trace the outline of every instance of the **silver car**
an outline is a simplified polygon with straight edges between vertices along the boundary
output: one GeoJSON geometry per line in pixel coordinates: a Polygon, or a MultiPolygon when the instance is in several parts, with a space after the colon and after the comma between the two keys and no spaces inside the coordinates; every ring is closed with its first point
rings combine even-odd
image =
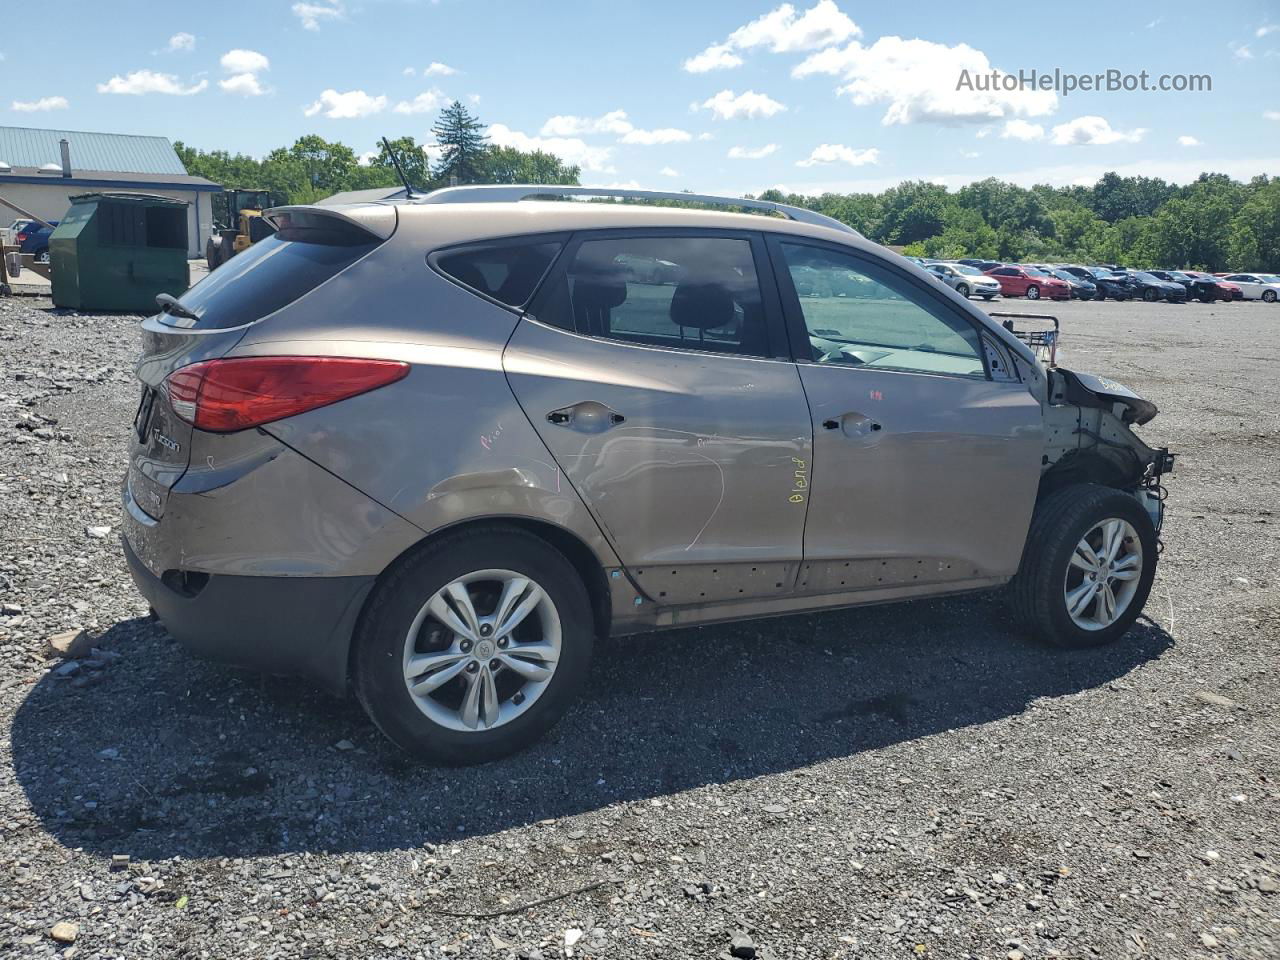
{"type": "Polygon", "coordinates": [[[666,628],[999,588],[1008,584],[1019,624],[1031,636],[1066,647],[1094,646],[1122,637],[1144,606],[1155,570],[1168,451],[1149,448],[1134,432],[1157,408],[1113,381],[1044,365],[1020,338],[916,266],[822,215],[769,202],[566,187],[457,187],[399,201],[279,208],[267,214],[278,231],[232,259],[144,322],[140,393],[123,492],[124,548],[135,582],[173,636],[194,653],[272,672],[302,674],[339,693],[352,690],[387,737],[421,758],[455,764],[489,760],[533,742],[555,722],[582,687],[596,638],[666,628]],[[774,214],[566,200],[575,194],[702,201],[774,214]]]}
{"type": "Polygon", "coordinates": [[[974,295],[990,300],[1000,294],[1000,286],[998,281],[970,265],[947,262],[934,262],[926,265],[925,269],[935,274],[948,286],[955,290],[961,296],[966,297],[974,295]]]}

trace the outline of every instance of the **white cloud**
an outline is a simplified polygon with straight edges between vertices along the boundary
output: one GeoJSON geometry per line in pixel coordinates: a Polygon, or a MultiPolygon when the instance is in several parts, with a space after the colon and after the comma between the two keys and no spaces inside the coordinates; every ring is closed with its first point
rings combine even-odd
{"type": "Polygon", "coordinates": [[[316,4],[305,2],[297,2],[292,5],[292,12],[299,20],[304,29],[312,31],[318,31],[322,22],[340,19],[344,16],[343,4],[339,0],[333,0],[324,4],[316,4]]]}
{"type": "Polygon", "coordinates": [[[927,122],[950,124],[986,121],[1014,116],[1040,116],[1052,113],[1057,107],[1057,95],[1048,91],[1003,90],[999,83],[990,84],[993,68],[984,52],[963,44],[952,46],[919,39],[907,40],[897,36],[884,36],[868,47],[855,41],[842,48],[830,47],[808,57],[791,71],[798,78],[821,74],[837,76],[844,82],[836,90],[861,107],[885,102],[888,106],[881,123],[887,125],[927,122]],[[978,89],[989,84],[997,89],[978,89]]]}
{"type": "Polygon", "coordinates": [[[567,115],[557,115],[550,118],[544,123],[540,131],[543,137],[570,137],[593,133],[608,133],[622,136],[631,132],[635,129],[624,110],[614,110],[596,118],[567,115]]]}
{"type": "Polygon", "coordinates": [[[1276,121],[1280,121],[1280,111],[1264,111],[1263,115],[1264,119],[1276,121]]]}
{"type": "Polygon", "coordinates": [[[61,96],[49,96],[33,101],[12,101],[11,110],[18,112],[41,112],[54,110],[67,109],[69,104],[66,98],[61,96]]]}
{"type": "Polygon", "coordinates": [[[1059,145],[1104,145],[1121,142],[1135,143],[1141,140],[1147,131],[1144,127],[1126,131],[1114,129],[1105,118],[1093,115],[1080,117],[1052,128],[1052,143],[1059,145]]]}
{"type": "Polygon", "coordinates": [[[1201,142],[1193,136],[1187,135],[1182,135],[1177,138],[1177,142],[1184,147],[1189,147],[1200,146],[1201,142]]]}
{"type": "Polygon", "coordinates": [[[879,153],[877,148],[856,149],[838,144],[822,144],[814,149],[808,158],[797,162],[796,166],[807,167],[837,163],[841,163],[853,166],[859,166],[878,163],[879,153]]]}
{"type": "Polygon", "coordinates": [[[341,93],[333,89],[327,89],[322,92],[317,100],[303,110],[308,117],[320,114],[333,119],[347,119],[363,117],[379,113],[386,107],[387,99],[384,95],[372,96],[359,89],[341,93]]]}
{"type": "Polygon", "coordinates": [[[660,175],[668,177],[676,177],[680,175],[678,171],[669,166],[665,166],[659,171],[660,175]]]}
{"type": "Polygon", "coordinates": [[[689,132],[676,128],[659,128],[654,130],[632,129],[622,136],[620,142],[627,144],[646,145],[661,145],[689,141],[693,138],[689,132]]]}
{"type": "Polygon", "coordinates": [[[225,79],[219,81],[219,87],[226,92],[243,96],[259,96],[266,92],[260,83],[256,75],[252,73],[242,73],[233,75],[225,79]]]}
{"type": "Polygon", "coordinates": [[[402,75],[408,77],[414,76],[416,72],[412,65],[403,69],[402,75]]]}
{"type": "Polygon", "coordinates": [[[481,95],[474,93],[468,95],[468,100],[473,104],[478,104],[481,100],[481,95]]]}
{"type": "Polygon", "coordinates": [[[715,139],[715,135],[710,132],[702,132],[697,135],[696,139],[699,141],[710,141],[715,139]]]}
{"type": "Polygon", "coordinates": [[[124,77],[115,74],[108,82],[96,84],[98,93],[133,95],[141,95],[153,93],[187,96],[199,93],[208,87],[208,81],[202,79],[197,83],[184,86],[175,75],[159,73],[144,69],[130,72],[124,77]]]}
{"type": "Polygon", "coordinates": [[[642,189],[642,185],[637,180],[629,180],[631,181],[607,183],[602,186],[606,189],[620,189],[633,190],[642,189]]]}
{"type": "Polygon", "coordinates": [[[1249,60],[1254,58],[1254,54],[1248,45],[1232,42],[1227,45],[1231,51],[1234,58],[1242,60],[1249,60]]]}
{"type": "Polygon", "coordinates": [[[1001,139],[1014,139],[1026,141],[1037,140],[1044,138],[1044,126],[1015,118],[1006,122],[1000,134],[1001,139]]]}
{"type": "Polygon", "coordinates": [[[821,0],[799,15],[793,5],[785,3],[732,32],[725,42],[712,44],[683,63],[685,72],[698,73],[740,66],[744,61],[735,51],[767,46],[773,53],[788,53],[817,49],[846,41],[861,34],[861,29],[830,0],[821,0]]]}
{"type": "Polygon", "coordinates": [[[765,95],[750,90],[737,95],[727,88],[701,103],[701,108],[710,110],[720,119],[731,119],[741,116],[752,118],[759,116],[768,117],[787,109],[783,104],[765,95]]]}
{"type": "Polygon", "coordinates": [[[440,62],[432,61],[422,72],[423,77],[438,76],[450,76],[454,75],[458,72],[455,68],[440,62]]]}
{"type": "Polygon", "coordinates": [[[417,95],[411,100],[398,102],[393,108],[394,112],[402,114],[414,114],[431,112],[441,106],[447,98],[440,90],[434,88],[417,95]]]}
{"type": "Polygon", "coordinates": [[[269,59],[264,55],[256,51],[244,49],[231,49],[220,58],[220,64],[224,71],[230,74],[257,73],[271,69],[269,59]]]}
{"type": "Polygon", "coordinates": [[[728,150],[727,157],[735,159],[761,159],[770,155],[778,150],[778,144],[771,143],[758,148],[750,148],[739,146],[733,146],[728,150]]]}
{"type": "Polygon", "coordinates": [[[364,167],[370,166],[373,160],[378,157],[380,151],[376,150],[370,150],[358,155],[357,160],[358,165],[364,167]]]}
{"type": "Polygon", "coordinates": [[[744,61],[727,44],[713,44],[698,54],[684,61],[683,68],[687,73],[703,73],[715,70],[730,69],[741,65],[744,61]]]}
{"type": "Polygon", "coordinates": [[[610,163],[612,148],[590,146],[579,138],[559,136],[533,136],[510,128],[502,123],[489,125],[488,135],[491,142],[499,146],[511,146],[523,151],[539,150],[554,154],[567,163],[580,165],[585,170],[596,172],[612,173],[616,171],[610,163]]]}
{"type": "Polygon", "coordinates": [[[226,92],[244,96],[258,96],[267,92],[260,82],[258,74],[270,69],[270,61],[266,56],[256,51],[238,48],[227,51],[220,59],[220,67],[231,76],[219,81],[219,87],[226,92]]]}
{"type": "Polygon", "coordinates": [[[166,52],[174,52],[191,51],[195,49],[195,36],[186,32],[179,32],[170,37],[167,43],[166,52]]]}
{"type": "Polygon", "coordinates": [[[798,17],[794,6],[785,3],[733,32],[727,41],[730,46],[741,49],[767,45],[775,53],[796,52],[830,46],[860,35],[862,30],[830,0],[821,0],[798,17]]]}
{"type": "Polygon", "coordinates": [[[982,153],[975,151],[963,151],[962,149],[961,154],[962,156],[968,159],[972,159],[980,157],[982,153]]]}
{"type": "Polygon", "coordinates": [[[1274,32],[1280,31],[1280,24],[1265,24],[1257,29],[1255,32],[1255,37],[1262,38],[1274,32]]]}

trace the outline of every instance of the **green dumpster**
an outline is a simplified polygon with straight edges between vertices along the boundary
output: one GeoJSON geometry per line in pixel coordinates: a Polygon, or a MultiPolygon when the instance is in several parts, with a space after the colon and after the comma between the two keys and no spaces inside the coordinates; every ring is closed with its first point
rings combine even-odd
{"type": "Polygon", "coordinates": [[[155,312],[157,293],[182,294],[189,286],[187,215],[188,202],[165,197],[126,193],[88,193],[70,197],[72,206],[52,233],[49,244],[53,302],[56,306],[84,310],[155,312]]]}

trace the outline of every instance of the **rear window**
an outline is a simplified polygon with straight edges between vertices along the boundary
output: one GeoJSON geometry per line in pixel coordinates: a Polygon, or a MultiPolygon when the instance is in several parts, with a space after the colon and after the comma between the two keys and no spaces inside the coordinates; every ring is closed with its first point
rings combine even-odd
{"type": "Polygon", "coordinates": [[[200,318],[194,321],[175,314],[161,313],[161,321],[174,327],[204,329],[227,329],[256,321],[296,300],[363,257],[383,241],[349,222],[335,218],[291,212],[281,223],[281,230],[249,247],[207,275],[179,298],[180,305],[200,318]]]}
{"type": "Polygon", "coordinates": [[[527,303],[563,245],[562,239],[541,238],[535,242],[524,241],[469,246],[435,254],[431,260],[439,270],[463,285],[508,306],[519,307],[527,303]]]}

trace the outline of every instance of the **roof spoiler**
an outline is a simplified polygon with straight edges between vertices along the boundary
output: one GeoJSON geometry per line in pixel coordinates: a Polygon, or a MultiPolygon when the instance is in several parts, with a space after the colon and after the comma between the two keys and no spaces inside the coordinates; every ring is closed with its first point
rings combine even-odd
{"type": "Polygon", "coordinates": [[[679,201],[776,213],[797,222],[821,226],[862,237],[858,231],[834,218],[803,208],[771,201],[677,192],[619,188],[528,184],[524,185],[478,185],[441,188],[411,201],[418,204],[443,203],[495,203],[516,202],[529,199],[577,196],[593,196],[643,200],[679,201]]]}

